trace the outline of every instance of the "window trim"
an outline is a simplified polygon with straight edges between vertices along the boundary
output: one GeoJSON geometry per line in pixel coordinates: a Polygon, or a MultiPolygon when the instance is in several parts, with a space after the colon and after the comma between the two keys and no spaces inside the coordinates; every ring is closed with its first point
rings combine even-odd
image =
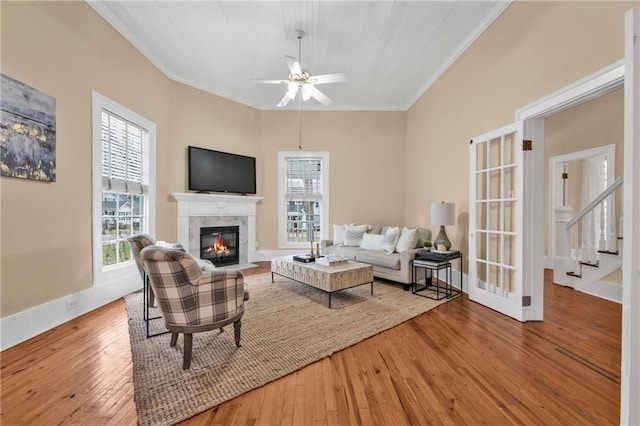
{"type": "Polygon", "coordinates": [[[149,192],[145,194],[146,232],[155,236],[156,196],[156,126],[153,122],[100,94],[92,90],[92,225],[93,285],[103,284],[128,274],[135,270],[135,264],[133,260],[114,265],[103,267],[102,262],[102,156],[101,123],[101,112],[106,110],[127,120],[144,129],[148,132],[149,144],[149,192]]]}
{"type": "Polygon", "coordinates": [[[278,151],[278,157],[278,248],[282,249],[297,248],[309,248],[309,243],[304,242],[298,243],[290,242],[286,241],[286,231],[287,227],[286,220],[286,194],[287,178],[286,174],[287,168],[286,158],[296,158],[300,159],[311,158],[322,158],[322,178],[323,186],[322,190],[321,217],[321,226],[320,239],[329,239],[329,206],[330,194],[329,151],[278,151]]]}

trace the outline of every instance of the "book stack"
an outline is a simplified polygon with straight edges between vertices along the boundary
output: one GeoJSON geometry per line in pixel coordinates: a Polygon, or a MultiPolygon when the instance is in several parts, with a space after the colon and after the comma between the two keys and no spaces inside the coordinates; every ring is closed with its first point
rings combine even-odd
{"type": "Polygon", "coordinates": [[[460,254],[458,250],[450,250],[445,252],[430,250],[432,251],[422,250],[417,250],[415,258],[416,260],[439,261],[445,261],[453,259],[458,258],[460,254]]]}
{"type": "Polygon", "coordinates": [[[316,259],[315,255],[309,254],[301,254],[297,255],[293,255],[293,260],[296,261],[306,263],[314,262],[316,259]]]}

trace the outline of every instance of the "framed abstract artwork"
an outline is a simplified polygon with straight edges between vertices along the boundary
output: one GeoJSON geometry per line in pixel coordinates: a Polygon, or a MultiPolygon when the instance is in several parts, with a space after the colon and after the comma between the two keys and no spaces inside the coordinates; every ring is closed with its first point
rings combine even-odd
{"type": "Polygon", "coordinates": [[[55,98],[1,73],[0,117],[0,175],[49,182],[55,182],[56,178],[56,102],[55,98]]]}

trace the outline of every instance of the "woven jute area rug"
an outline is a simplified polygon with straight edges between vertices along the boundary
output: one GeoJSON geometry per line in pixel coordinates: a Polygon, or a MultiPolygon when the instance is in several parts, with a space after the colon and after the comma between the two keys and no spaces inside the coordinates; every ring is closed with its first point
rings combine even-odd
{"type": "MultiPolygon", "coordinates": [[[[236,349],[233,338],[233,326],[226,326],[224,332],[215,331],[193,334],[193,358],[190,370],[182,371],[183,340],[181,335],[175,348],[169,346],[170,334],[146,338],[142,316],[142,293],[135,293],[125,297],[126,302],[133,359],[133,376],[138,420],[140,425],[157,425],[174,424],[290,373],[423,313],[443,303],[414,295],[393,284],[374,282],[374,295],[370,295],[370,284],[334,293],[332,297],[332,308],[328,309],[328,294],[308,286],[279,276],[271,284],[271,273],[245,277],[250,289],[250,299],[247,303],[242,321],[241,347],[236,349]]],[[[162,320],[154,320],[152,330],[163,329],[162,320]]]]}

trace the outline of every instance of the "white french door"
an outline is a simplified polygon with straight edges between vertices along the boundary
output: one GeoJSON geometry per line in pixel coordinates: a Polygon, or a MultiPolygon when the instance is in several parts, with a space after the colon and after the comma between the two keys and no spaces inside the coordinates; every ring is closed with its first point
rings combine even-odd
{"type": "Polygon", "coordinates": [[[523,161],[522,122],[518,122],[471,139],[470,158],[469,250],[469,295],[470,299],[518,320],[524,321],[523,305],[528,304],[523,298],[523,192],[524,184],[523,161]]]}

